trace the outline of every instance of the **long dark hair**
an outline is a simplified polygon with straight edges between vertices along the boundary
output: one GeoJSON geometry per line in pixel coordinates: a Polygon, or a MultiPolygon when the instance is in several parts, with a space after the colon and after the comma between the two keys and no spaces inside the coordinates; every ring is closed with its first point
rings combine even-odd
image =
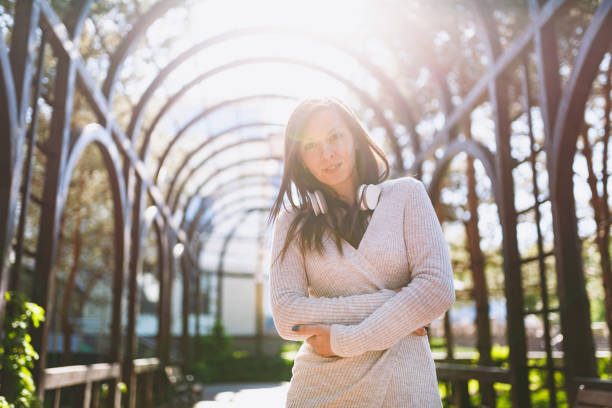
{"type": "Polygon", "coordinates": [[[334,97],[311,97],[301,101],[293,111],[285,127],[284,142],[284,169],[280,189],[269,214],[268,223],[272,223],[281,211],[281,207],[286,208],[285,198],[297,213],[289,229],[280,255],[283,259],[291,241],[297,236],[302,253],[315,249],[321,254],[323,250],[322,236],[325,231],[330,231],[341,254],[343,238],[352,245],[357,246],[367,227],[368,217],[372,211],[361,211],[356,203],[351,207],[339,197],[335,191],[315,178],[303,163],[300,152],[304,128],[313,114],[325,109],[331,109],[337,113],[350,131],[357,146],[356,155],[357,185],[366,184],[377,184],[387,179],[389,172],[389,164],[383,151],[373,141],[355,114],[346,104],[334,97]],[[315,216],[306,191],[321,190],[327,203],[328,210],[325,215],[315,216]],[[292,183],[299,197],[299,203],[295,203],[292,191],[292,183]]]}

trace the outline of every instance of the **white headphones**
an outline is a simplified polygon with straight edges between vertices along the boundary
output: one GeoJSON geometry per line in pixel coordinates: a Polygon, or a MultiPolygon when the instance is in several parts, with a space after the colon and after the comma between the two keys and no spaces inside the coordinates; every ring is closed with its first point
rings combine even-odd
{"type": "MultiPolygon", "coordinates": [[[[378,202],[382,190],[379,184],[361,184],[357,190],[357,196],[356,198],[360,208],[363,211],[375,209],[378,202]]],[[[316,216],[327,213],[327,205],[323,194],[320,190],[316,190],[313,192],[307,190],[307,194],[313,208],[315,215],[316,216]]]]}

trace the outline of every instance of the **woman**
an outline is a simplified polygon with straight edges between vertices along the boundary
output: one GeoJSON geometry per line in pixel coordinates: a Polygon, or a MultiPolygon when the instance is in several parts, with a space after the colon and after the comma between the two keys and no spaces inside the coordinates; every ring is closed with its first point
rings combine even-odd
{"type": "Polygon", "coordinates": [[[445,312],[455,300],[449,252],[435,213],[423,184],[415,178],[407,177],[387,181],[389,166],[384,154],[370,138],[353,112],[336,98],[310,98],[301,102],[291,115],[285,130],[285,162],[280,191],[271,211],[270,220],[275,220],[270,269],[270,296],[274,322],[280,337],[290,340],[306,340],[296,354],[286,407],[441,407],[435,367],[428,340],[419,330],[445,312]]]}

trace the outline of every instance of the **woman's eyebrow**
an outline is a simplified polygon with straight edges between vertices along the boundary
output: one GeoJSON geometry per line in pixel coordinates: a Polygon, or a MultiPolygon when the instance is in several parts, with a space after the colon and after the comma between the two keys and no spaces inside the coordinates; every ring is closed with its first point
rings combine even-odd
{"type": "Polygon", "coordinates": [[[334,131],[342,129],[342,127],[335,127],[331,129],[327,132],[326,136],[327,135],[328,135],[334,131]]]}

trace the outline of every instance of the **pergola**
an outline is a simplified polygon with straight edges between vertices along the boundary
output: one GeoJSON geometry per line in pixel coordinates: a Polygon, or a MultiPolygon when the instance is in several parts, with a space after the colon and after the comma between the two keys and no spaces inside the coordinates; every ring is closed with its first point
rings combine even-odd
{"type": "MultiPolygon", "coordinates": [[[[577,223],[572,177],[572,165],[590,90],[612,39],[612,0],[603,0],[596,6],[564,85],[559,75],[558,50],[555,26],[573,2],[562,0],[528,0],[531,23],[508,44],[502,45],[488,1],[470,2],[488,62],[487,73],[472,85],[456,104],[444,74],[436,71],[435,54],[431,52],[429,68],[438,86],[444,123],[431,139],[419,134],[409,95],[403,95],[390,76],[367,55],[351,49],[329,37],[284,27],[251,27],[225,32],[199,41],[161,68],[133,108],[127,127],[121,126],[112,114],[116,87],[124,64],[148,29],[171,9],[182,6],[179,0],[159,0],[136,22],[109,56],[104,84],[97,86],[79,52],[79,41],[92,4],[91,0],[73,0],[66,18],[62,21],[48,0],[18,0],[15,6],[10,44],[0,41],[0,216],[0,322],[4,315],[4,291],[18,288],[21,258],[28,255],[22,244],[26,213],[31,200],[40,200],[37,246],[32,255],[35,259],[33,300],[52,314],[60,222],[74,169],[84,150],[93,143],[101,152],[109,176],[114,206],[114,260],[110,363],[90,366],[47,368],[49,324],[45,323],[32,337],[40,356],[36,369],[36,380],[40,397],[53,388],[58,404],[62,388],[84,383],[86,405],[96,392],[95,382],[106,380],[128,382],[129,406],[136,404],[136,376],[169,363],[171,281],[175,273],[183,276],[183,359],[188,360],[188,315],[191,302],[199,303],[199,284],[195,286],[196,297],[190,297],[193,283],[199,280],[198,255],[207,242],[199,235],[216,221],[204,203],[189,220],[186,211],[209,194],[217,175],[250,162],[283,162],[277,154],[229,162],[203,178],[198,171],[217,155],[240,146],[267,142],[262,136],[236,141],[215,150],[191,168],[186,164],[214,142],[239,129],[275,128],[282,133],[283,117],[274,122],[238,123],[205,139],[185,155],[167,186],[159,179],[168,158],[181,153],[176,147],[193,126],[215,111],[251,100],[280,100],[293,105],[297,96],[273,93],[248,95],[201,108],[168,142],[154,172],[148,172],[149,152],[156,127],[182,97],[201,82],[234,67],[265,63],[297,65],[324,74],[342,83],[373,116],[372,122],[384,130],[395,177],[409,173],[422,177],[424,162],[436,163],[427,187],[434,206],[438,208],[443,180],[453,159],[461,152],[481,163],[490,182],[503,235],[502,250],[509,348],[509,369],[492,367],[490,356],[490,326],[481,319],[478,327],[480,364],[474,367],[452,363],[451,343],[449,360],[438,364],[439,378],[458,383],[459,402],[466,405],[467,379],[479,379],[484,399],[493,405],[492,396],[484,396],[493,382],[510,383],[513,407],[531,407],[528,370],[537,368],[547,373],[551,406],[556,406],[557,390],[553,372],[563,371],[568,401],[573,401],[580,383],[612,390],[612,382],[599,380],[577,223]],[[149,126],[144,129],[142,123],[156,91],[175,70],[195,56],[233,39],[263,33],[291,38],[306,37],[346,54],[378,83],[391,102],[385,105],[359,84],[328,67],[313,62],[280,55],[238,59],[202,72],[165,100],[149,126]],[[150,229],[155,228],[158,245],[160,293],[158,360],[135,360],[138,276],[142,268],[143,244],[150,229]],[[44,153],[46,159],[43,194],[39,199],[30,195],[40,102],[43,54],[50,47],[57,61],[54,77],[51,123],[44,153]],[[536,204],[520,212],[533,211],[538,224],[538,255],[532,259],[521,257],[518,247],[513,169],[525,162],[531,163],[534,174],[532,189],[536,204]],[[528,367],[525,315],[537,314],[545,321],[546,361],[541,367],[528,367]],[[520,161],[512,156],[510,102],[520,103],[529,124],[530,155],[520,161]],[[495,136],[495,150],[469,136],[470,113],[485,99],[491,104],[495,136]],[[542,308],[529,311],[525,305],[520,268],[527,262],[539,262],[542,308]],[[76,91],[85,97],[96,118],[71,141],[71,120],[76,91]],[[563,368],[554,366],[548,315],[559,312],[563,337],[563,368]],[[555,251],[544,251],[539,223],[542,205],[548,202],[552,212],[555,251]],[[549,196],[541,199],[535,175],[537,154],[545,154],[549,196]],[[535,141],[530,112],[537,106],[544,124],[545,144],[539,147],[535,141]],[[550,307],[547,293],[547,273],[555,273],[559,310],[550,307]],[[508,95],[509,77],[521,83],[522,95],[508,95]],[[127,292],[127,328],[122,330],[122,293],[127,292]],[[172,249],[179,243],[184,246],[177,271],[172,249]],[[409,143],[400,144],[397,126],[405,128],[409,143]],[[543,261],[554,256],[554,272],[543,261]],[[407,164],[405,152],[411,152],[413,160],[407,164]],[[149,199],[155,210],[145,211],[149,199]]],[[[215,192],[219,198],[241,188],[241,179],[274,186],[274,175],[262,171],[224,182],[215,192]]],[[[482,275],[474,273],[474,292],[477,308],[487,304],[487,289],[482,275]]],[[[268,211],[253,199],[254,205],[236,206],[235,210],[247,214],[268,211]]],[[[115,406],[119,406],[119,393],[114,390],[115,406]]],[[[234,230],[225,239],[231,241],[234,230]]]]}

